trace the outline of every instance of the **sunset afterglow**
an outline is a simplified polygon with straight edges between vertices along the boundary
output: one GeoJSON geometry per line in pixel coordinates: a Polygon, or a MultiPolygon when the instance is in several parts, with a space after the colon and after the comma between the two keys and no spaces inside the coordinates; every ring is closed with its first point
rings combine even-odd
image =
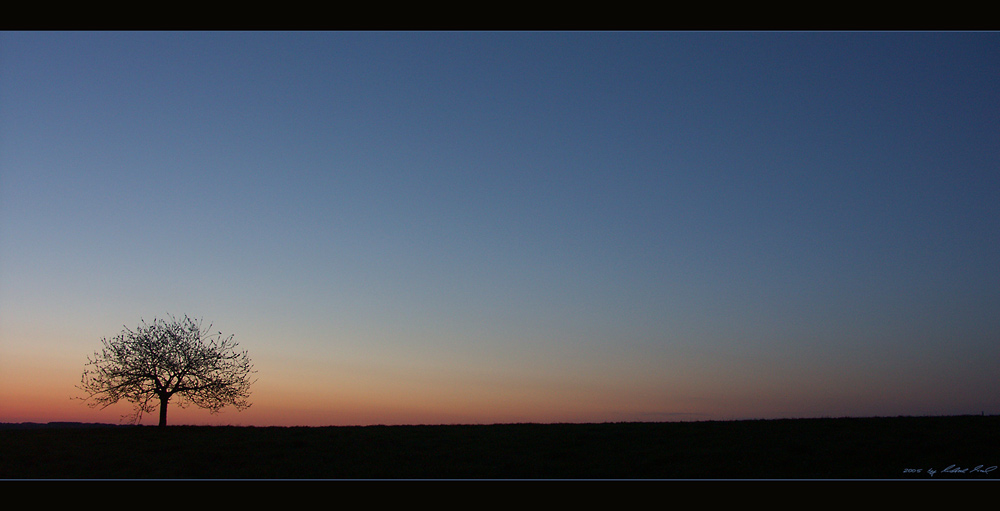
{"type": "Polygon", "coordinates": [[[117,422],[132,409],[126,401],[102,410],[87,407],[75,385],[100,340],[156,317],[191,315],[240,342],[257,370],[250,409],[212,414],[196,407],[169,409],[170,423],[255,426],[657,421],[1000,413],[1000,205],[1000,32],[277,32],[0,32],[0,422],[117,422]]]}

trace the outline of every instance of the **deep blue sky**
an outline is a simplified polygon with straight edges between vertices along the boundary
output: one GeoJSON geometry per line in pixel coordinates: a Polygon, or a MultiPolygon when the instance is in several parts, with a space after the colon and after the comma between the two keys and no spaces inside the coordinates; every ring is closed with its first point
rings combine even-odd
{"type": "Polygon", "coordinates": [[[167,314],[199,316],[234,334],[257,357],[261,424],[292,394],[303,396],[301,423],[601,420],[1000,412],[1000,386],[994,376],[1000,355],[1000,33],[539,32],[259,33],[4,32],[0,39],[0,392],[26,400],[33,381],[16,367],[76,384],[85,356],[124,325],[167,314]]]}

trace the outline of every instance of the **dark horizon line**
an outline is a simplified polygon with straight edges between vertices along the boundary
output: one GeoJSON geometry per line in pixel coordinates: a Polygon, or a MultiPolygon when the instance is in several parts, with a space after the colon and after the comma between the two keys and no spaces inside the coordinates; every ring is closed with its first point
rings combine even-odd
{"type": "MultiPolygon", "coordinates": [[[[305,425],[286,426],[270,425],[217,425],[171,424],[166,427],[183,428],[313,428],[388,427],[450,427],[526,425],[578,425],[651,424],[678,423],[721,422],[791,421],[878,419],[978,417],[994,417],[998,414],[986,415],[984,411],[979,414],[909,415],[881,416],[835,416],[765,418],[719,419],[664,421],[615,421],[593,422],[519,422],[497,423],[425,423],[403,424],[366,424],[311,426],[305,425]]],[[[158,425],[95,423],[68,421],[51,421],[49,422],[0,422],[0,429],[82,428],[119,428],[140,427],[158,428],[158,425]]]]}

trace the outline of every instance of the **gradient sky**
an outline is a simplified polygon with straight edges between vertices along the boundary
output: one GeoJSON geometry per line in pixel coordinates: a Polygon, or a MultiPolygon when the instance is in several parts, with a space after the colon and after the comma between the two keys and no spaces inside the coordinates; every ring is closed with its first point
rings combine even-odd
{"type": "Polygon", "coordinates": [[[127,402],[97,411],[74,399],[86,358],[124,327],[167,315],[200,317],[247,348],[258,372],[250,410],[169,409],[170,424],[309,425],[647,421],[1000,412],[1000,33],[732,32],[207,32],[2,32],[0,36],[0,422],[116,422],[132,408],[127,402]]]}

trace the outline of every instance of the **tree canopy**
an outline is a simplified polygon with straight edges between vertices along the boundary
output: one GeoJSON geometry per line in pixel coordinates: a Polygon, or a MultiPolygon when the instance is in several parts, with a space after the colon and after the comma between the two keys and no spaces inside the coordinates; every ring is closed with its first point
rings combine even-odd
{"type": "Polygon", "coordinates": [[[159,426],[166,426],[167,402],[175,395],[180,408],[193,404],[215,413],[230,405],[241,411],[249,407],[250,386],[254,383],[249,377],[255,372],[246,351],[239,351],[232,334],[225,338],[221,332],[211,332],[212,325],[203,330],[200,322],[185,315],[183,319],[155,319],[150,323],[143,322],[135,329],[127,328],[112,338],[101,338],[103,348],[88,359],[79,388],[89,395],[84,399],[92,406],[104,408],[123,399],[135,404],[134,413],[126,416],[137,424],[144,413],[152,413],[158,403],[160,408],[159,426]]]}

